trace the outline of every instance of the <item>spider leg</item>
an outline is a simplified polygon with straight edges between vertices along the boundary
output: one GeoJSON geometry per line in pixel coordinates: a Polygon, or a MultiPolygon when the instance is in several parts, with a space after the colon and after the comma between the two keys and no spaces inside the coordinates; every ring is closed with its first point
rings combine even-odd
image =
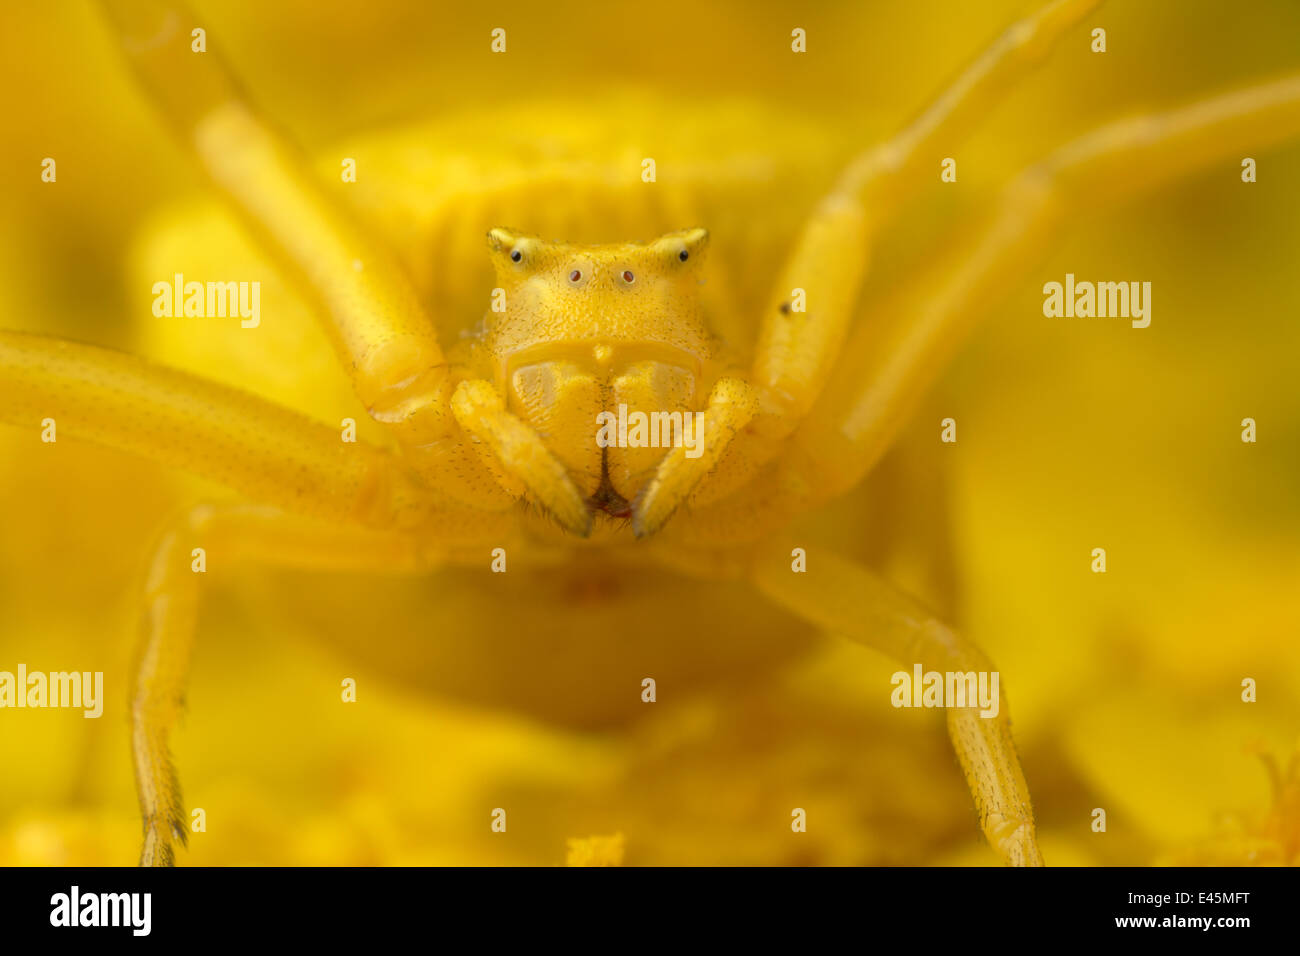
{"type": "Polygon", "coordinates": [[[1102,127],[1064,147],[1014,179],[987,220],[953,242],[946,254],[933,256],[933,266],[875,310],[876,319],[857,328],[817,404],[791,440],[801,449],[795,469],[822,497],[850,489],[882,455],[911,410],[989,306],[998,300],[1039,261],[1062,224],[1098,205],[1152,189],[1185,174],[1250,149],[1262,148],[1300,134],[1300,73],[1226,94],[1159,115],[1138,117],[1102,127]]]}
{"type": "MultiPolygon", "coordinates": [[[[737,495],[768,503],[773,497],[771,482],[763,472],[818,398],[849,330],[861,284],[867,272],[874,238],[935,167],[934,163],[966,135],[1023,76],[1043,60],[1055,41],[1103,0],[1053,0],[1032,15],[1008,28],[912,123],[891,140],[867,150],[851,162],[805,226],[779,276],[761,325],[750,379],[759,387],[759,411],[721,457],[717,468],[687,492],[693,512],[730,505],[737,495]],[[803,289],[806,311],[797,311],[791,297],[794,289],[803,289]]],[[[738,527],[728,516],[720,523],[738,527]]]]}
{"type": "Polygon", "coordinates": [[[53,418],[59,433],[134,452],[219,482],[279,508],[240,506],[200,509],[165,536],[156,553],[146,591],[146,639],[132,697],[132,738],[146,831],[142,862],[165,865],[173,861],[172,841],[186,834],[175,773],[167,749],[167,734],[178,713],[195,621],[199,578],[191,566],[193,548],[202,546],[222,562],[258,560],[306,568],[414,571],[431,567],[437,555],[423,544],[431,539],[450,550],[475,540],[508,540],[511,517],[436,502],[393,455],[364,443],[342,442],[340,432],[252,395],[122,353],[26,333],[0,332],[0,421],[34,428],[45,418],[53,418]]]}
{"type": "MultiPolygon", "coordinates": [[[[975,645],[948,628],[908,597],[896,591],[862,566],[821,550],[804,573],[793,573],[789,564],[790,548],[766,548],[751,570],[753,580],[764,595],[821,628],[882,652],[909,667],[919,663],[927,672],[992,672],[992,665],[975,645]]],[[[1029,792],[1014,748],[1006,699],[1000,695],[997,714],[984,718],[978,707],[948,707],[947,716],[949,732],[975,802],[982,828],[992,847],[1012,865],[1041,865],[1029,792]]]]}
{"type": "MultiPolygon", "coordinates": [[[[104,5],[119,34],[129,62],[182,141],[257,238],[284,265],[308,301],[315,302],[341,362],[352,379],[354,391],[372,417],[390,427],[419,476],[464,507],[500,511],[512,505],[458,426],[450,403],[457,383],[411,282],[396,259],[342,203],[327,193],[293,145],[248,101],[216,52],[193,55],[180,24],[189,21],[170,0],[124,0],[104,5]]],[[[556,513],[561,523],[570,526],[572,520],[556,513]]]]}
{"type": "Polygon", "coordinates": [[[741,433],[750,441],[733,441],[715,474],[747,455],[745,480],[704,481],[691,498],[692,522],[664,529],[688,546],[754,542],[795,515],[853,487],[882,456],[916,404],[982,315],[1042,257],[1062,223],[1099,205],[1149,190],[1246,149],[1264,148],[1300,134],[1300,73],[1267,83],[1231,92],[1159,115],[1139,117],[1104,126],[1067,145],[1015,178],[987,218],[955,237],[944,254],[935,254],[918,278],[873,307],[872,321],[860,324],[842,350],[842,357],[808,415],[773,460],[763,461],[751,429],[741,433]]]}
{"type": "Polygon", "coordinates": [[[201,575],[192,570],[192,550],[201,546],[214,566],[257,562],[304,569],[385,571],[413,573],[434,567],[438,558],[423,548],[423,538],[411,532],[385,531],[329,524],[287,515],[273,508],[240,505],[199,507],[161,537],[149,570],[143,604],[143,643],[136,667],[130,702],[131,735],[138,792],[145,829],[140,864],[145,867],[174,865],[174,842],[187,843],[188,823],[168,738],[181,713],[199,607],[201,575]]]}
{"type": "Polygon", "coordinates": [[[805,227],[779,276],[763,320],[753,367],[753,381],[767,390],[764,413],[755,423],[769,437],[781,437],[791,432],[816,398],[849,328],[859,287],[866,272],[875,235],[927,176],[936,176],[938,160],[975,126],[1017,81],[1040,62],[1060,36],[1102,1],[1098,0],[1055,0],[1005,31],[917,119],[894,138],[869,150],[850,163],[831,192],[824,198],[805,227]],[[790,299],[794,288],[806,292],[806,311],[793,311],[790,299]]]}
{"type": "Polygon", "coordinates": [[[0,331],[0,421],[35,429],[46,418],[53,419],[59,434],[110,445],[212,479],[257,500],[320,519],[382,527],[413,526],[425,520],[429,512],[428,493],[395,456],[376,446],[342,441],[340,431],[256,396],[117,351],[26,333],[0,331]]]}
{"type": "Polygon", "coordinates": [[[393,426],[405,444],[428,444],[453,434],[448,367],[432,326],[399,262],[312,176],[299,152],[248,102],[216,52],[192,53],[184,26],[192,20],[169,0],[126,0],[104,4],[132,67],[182,141],[253,232],[297,280],[309,301],[314,301],[357,394],[372,416],[393,426]]]}

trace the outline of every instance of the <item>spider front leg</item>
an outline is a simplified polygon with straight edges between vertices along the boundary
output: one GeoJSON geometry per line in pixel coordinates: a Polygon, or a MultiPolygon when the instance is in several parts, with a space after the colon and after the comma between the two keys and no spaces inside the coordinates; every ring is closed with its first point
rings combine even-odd
{"type": "Polygon", "coordinates": [[[258,240],[282,264],[307,301],[312,302],[367,413],[391,429],[413,468],[442,496],[468,508],[503,512],[517,496],[519,482],[568,529],[582,535],[589,519],[570,481],[554,476],[556,463],[535,436],[526,436],[516,418],[492,406],[477,382],[467,391],[454,374],[416,292],[397,259],[343,203],[323,189],[299,151],[249,102],[215,51],[194,57],[179,26],[178,6],[165,0],[125,0],[105,5],[134,71],[178,136],[258,240]],[[498,457],[484,461],[469,438],[492,447],[498,457]]]}
{"type": "Polygon", "coordinates": [[[808,484],[822,498],[843,492],[858,482],[884,453],[908,415],[980,319],[1042,256],[1067,222],[1099,206],[1151,190],[1194,171],[1300,135],[1300,73],[1273,82],[1232,92],[1160,115],[1143,116],[1102,127],[1064,147],[1014,179],[987,220],[957,237],[924,273],[874,309],[873,320],[858,327],[812,411],[792,438],[800,454],[789,459],[788,479],[808,484]]]}
{"type": "Polygon", "coordinates": [[[256,396],[120,352],[29,333],[0,331],[0,421],[35,430],[44,419],[54,420],[58,436],[87,440],[141,455],[213,480],[256,500],[324,520],[382,527],[411,527],[425,521],[431,511],[427,491],[395,455],[363,442],[343,442],[339,431],[256,396]]]}
{"type": "MultiPolygon", "coordinates": [[[[791,573],[788,548],[771,548],[752,566],[752,579],[765,596],[823,629],[882,652],[908,667],[919,663],[927,671],[988,674],[994,669],[976,646],[941,623],[911,599],[894,590],[866,569],[831,553],[820,552],[804,573],[791,573]]],[[[1000,695],[995,715],[984,717],[978,707],[948,707],[947,716],[949,732],[974,799],[984,833],[995,850],[1011,865],[1041,865],[1029,792],[1012,741],[1009,714],[1005,698],[1000,695]]]]}
{"type": "Polygon", "coordinates": [[[371,416],[392,427],[402,444],[423,449],[422,458],[433,460],[447,491],[478,504],[481,473],[473,455],[458,442],[449,402],[453,386],[445,356],[415,290],[395,256],[352,213],[315,178],[302,154],[248,101],[216,51],[194,56],[182,25],[190,20],[180,5],[164,0],[120,0],[104,5],[133,70],[178,137],[253,234],[278,261],[306,299],[313,303],[358,396],[371,416]]]}
{"type": "Polygon", "coordinates": [[[1102,0],[1053,0],[1034,14],[1009,28],[963,72],[917,119],[894,138],[866,152],[850,163],[831,192],[821,201],[798,240],[777,281],[768,310],[764,316],[753,367],[753,380],[765,389],[766,406],[755,424],[769,438],[790,434],[816,398],[843,342],[877,234],[937,165],[1022,76],[1039,63],[1062,34],[1098,5],[1102,0]],[[794,289],[803,290],[803,303],[791,302],[794,289]]]}
{"type": "Polygon", "coordinates": [[[861,154],[849,164],[830,193],[819,203],[782,269],[761,326],[751,374],[758,406],[747,427],[720,458],[722,467],[685,491],[695,509],[719,504],[781,452],[783,440],[796,429],[820,395],[848,332],[876,237],[924,180],[924,171],[955,146],[1027,72],[1035,67],[1064,33],[1098,5],[1102,0],[1053,0],[1031,16],[1005,30],[919,117],[892,139],[861,154]],[[802,302],[793,301],[794,290],[801,290],[802,302]]]}
{"type": "Polygon", "coordinates": [[[228,567],[266,564],[312,570],[417,572],[435,567],[436,558],[415,534],[324,524],[260,506],[199,507],[163,535],[151,564],[145,589],[143,619],[144,639],[131,693],[131,735],[138,792],[144,824],[144,840],[140,862],[144,866],[174,865],[174,842],[186,843],[188,823],[169,743],[170,734],[180,715],[197,619],[202,576],[194,571],[195,549],[203,548],[205,564],[228,567]]]}
{"type": "Polygon", "coordinates": [[[366,444],[343,442],[338,431],[248,394],[118,352],[29,334],[0,332],[0,420],[35,430],[43,419],[54,418],[58,436],[86,439],[136,453],[219,482],[278,508],[245,506],[200,509],[164,537],[153,561],[146,590],[145,639],[132,695],[132,740],[145,827],[144,863],[165,865],[173,861],[172,841],[184,839],[185,826],[175,772],[168,752],[167,735],[179,712],[200,593],[193,549],[203,547],[206,560],[226,566],[257,561],[303,568],[415,571],[432,566],[443,552],[462,543],[510,540],[509,515],[434,506],[427,492],[394,456],[366,444]]]}

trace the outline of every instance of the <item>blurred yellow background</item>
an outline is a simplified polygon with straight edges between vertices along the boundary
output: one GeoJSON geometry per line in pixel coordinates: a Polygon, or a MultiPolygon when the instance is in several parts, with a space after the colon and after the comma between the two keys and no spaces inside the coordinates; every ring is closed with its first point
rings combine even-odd
{"type": "MultiPolygon", "coordinates": [[[[1256,748],[1287,760],[1300,733],[1300,289],[1292,280],[1300,237],[1300,143],[1259,154],[1259,183],[1242,185],[1235,163],[1081,224],[985,323],[913,426],[928,444],[944,414],[960,418],[960,444],[887,461],[876,500],[853,506],[878,567],[941,608],[1000,668],[1049,864],[1295,861],[1300,850],[1300,780],[1276,808],[1256,748]],[[1082,278],[1152,281],[1152,327],[1042,318],[1041,284],[1071,271],[1082,278]],[[1107,548],[1108,573],[1089,573],[1091,548],[1107,548]],[[1257,445],[1238,440],[1245,416],[1260,422],[1257,445]],[[1258,703],[1240,702],[1242,678],[1259,681],[1258,703]],[[1090,832],[1092,808],[1108,810],[1108,833],[1090,832]]],[[[653,719],[547,712],[547,695],[529,698],[534,665],[509,657],[452,597],[471,581],[317,580],[259,571],[213,577],[196,650],[187,721],[173,739],[187,801],[209,817],[181,864],[564,863],[567,839],[623,832],[628,863],[993,863],[941,723],[888,707],[889,661],[812,639],[784,616],[753,608],[728,636],[699,632],[641,595],[584,618],[614,657],[640,655],[617,621],[660,613],[673,667],[706,670],[689,700],[657,709],[653,719]],[[709,641],[734,645],[761,631],[762,661],[782,660],[781,635],[790,636],[789,666],[728,673],[709,641]],[[400,674],[408,657],[442,690],[463,667],[493,672],[479,690],[430,696],[400,674]],[[513,807],[508,841],[488,832],[494,806],[513,807]],[[810,833],[791,838],[788,808],[810,804],[810,833]],[[357,705],[339,705],[340,677],[359,678],[357,705]],[[445,633],[458,643],[444,658],[427,646],[445,633]]],[[[650,143],[674,129],[674,103],[726,98],[823,134],[827,168],[904,123],[966,60],[1032,4],[1001,2],[505,4],[446,8],[416,2],[195,3],[195,18],[264,108],[331,170],[340,144],[419,119],[567,104],[575,127],[615,123],[650,143]],[[615,120],[595,112],[606,93],[626,91],[655,106],[615,120]],[[509,54],[488,54],[489,30],[508,28],[509,54]],[[809,54],[787,55],[793,26],[808,30],[809,54]]],[[[174,235],[203,235],[202,179],[132,85],[96,6],[55,0],[0,12],[0,327],[53,334],[150,355],[334,418],[343,397],[302,393],[321,343],[258,358],[258,373],[151,330],[146,281],[174,235]],[[58,158],[58,184],[39,182],[42,157],[58,158]]],[[[135,860],[139,832],[123,702],[141,573],[153,539],[170,516],[219,489],[114,452],[0,427],[0,669],[104,670],[110,698],[99,722],[65,711],[0,711],[0,863],[124,864],[135,860]]],[[[960,190],[927,194],[876,257],[870,290],[886,288],[990,189],[1046,151],[1096,125],[1300,68],[1300,7],[1290,0],[1150,2],[1103,6],[960,150],[960,190]],[[1108,29],[1108,53],[1088,52],[1090,27],[1108,29]]],[[[801,207],[785,195],[750,199],[784,230],[801,207]]],[[[227,249],[191,239],[190,255],[224,256],[227,249]]],[[[830,181],[792,186],[802,203],[830,181]]],[[[464,277],[465,296],[486,292],[476,274],[464,277]]],[[[553,600],[570,608],[585,598],[556,589],[553,600]]]]}

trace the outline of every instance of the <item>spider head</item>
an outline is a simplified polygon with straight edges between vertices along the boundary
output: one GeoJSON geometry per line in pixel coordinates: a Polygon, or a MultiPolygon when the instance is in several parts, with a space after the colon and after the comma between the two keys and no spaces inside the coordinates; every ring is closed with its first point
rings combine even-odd
{"type": "Polygon", "coordinates": [[[585,245],[543,239],[498,228],[487,234],[500,292],[489,315],[489,326],[496,351],[511,351],[557,341],[654,342],[697,353],[707,342],[697,299],[708,232],[699,228],[671,232],[649,242],[585,245]]]}
{"type": "Polygon", "coordinates": [[[699,409],[710,383],[705,380],[715,348],[698,301],[708,232],[698,228],[672,232],[648,242],[584,245],[546,240],[505,229],[492,229],[487,235],[498,282],[487,318],[486,345],[495,367],[493,376],[510,409],[539,434],[549,451],[562,463],[592,511],[626,518],[636,497],[668,449],[662,442],[611,445],[598,437],[602,413],[684,414],[699,409]]]}

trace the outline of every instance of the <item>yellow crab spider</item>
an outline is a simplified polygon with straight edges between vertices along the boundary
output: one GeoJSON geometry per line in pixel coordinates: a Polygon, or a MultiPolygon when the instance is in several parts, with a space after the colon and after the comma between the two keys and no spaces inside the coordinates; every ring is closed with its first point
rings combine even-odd
{"type": "MultiPolygon", "coordinates": [[[[581,246],[495,225],[486,235],[503,309],[487,311],[481,331],[446,349],[399,259],[307,172],[303,159],[246,100],[214,52],[193,56],[166,3],[128,2],[108,6],[129,60],[177,135],[263,247],[271,252],[314,306],[361,403],[391,433],[391,445],[341,442],[336,430],[254,395],[118,352],[32,334],[0,332],[0,420],[23,427],[53,416],[64,433],[132,452],[215,480],[242,494],[247,504],[199,507],[163,537],[152,560],[144,601],[145,640],[131,700],[132,743],[145,831],[141,864],[170,865],[187,820],[167,742],[181,705],[200,593],[190,554],[197,544],[235,559],[311,569],[423,572],[506,548],[515,560],[563,563],[584,552],[672,568],[673,573],[748,580],[756,594],[823,628],[910,664],[943,671],[989,670],[981,650],[852,559],[818,551],[803,574],[792,573],[785,530],[794,517],[844,494],[871,470],[987,304],[1009,289],[1072,214],[1300,132],[1300,75],[1292,75],[1157,115],[1108,125],[1054,152],[1013,179],[990,210],[875,315],[857,315],[856,301],[878,242],[934,170],[940,151],[970,130],[1100,0],[1054,0],[1001,35],[910,126],[845,167],[796,237],[759,310],[737,315],[739,296],[701,285],[711,236],[694,221],[649,241],[581,246]],[[619,409],[699,414],[701,447],[602,447],[596,440],[598,415],[619,409]]],[[[1007,863],[1041,864],[1028,788],[1015,752],[1005,700],[992,720],[965,706],[948,709],[948,726],[988,841],[1007,863]]]]}

